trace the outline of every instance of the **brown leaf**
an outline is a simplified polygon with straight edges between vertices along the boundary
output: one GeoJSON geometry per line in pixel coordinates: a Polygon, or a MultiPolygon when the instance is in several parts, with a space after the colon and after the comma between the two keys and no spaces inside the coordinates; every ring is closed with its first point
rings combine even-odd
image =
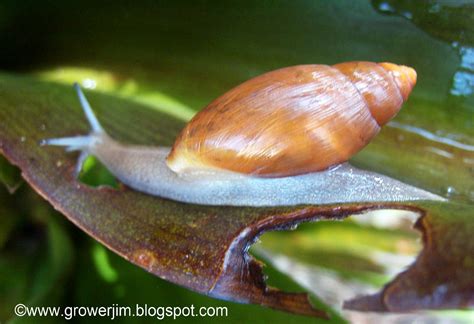
{"type": "MultiPolygon", "coordinates": [[[[325,317],[325,312],[313,309],[305,293],[288,293],[266,287],[260,264],[246,253],[249,246],[263,231],[286,228],[303,221],[325,219],[336,219],[378,208],[405,208],[422,213],[416,206],[395,203],[281,207],[277,208],[210,207],[185,204],[147,195],[125,188],[117,190],[108,187],[92,188],[77,181],[72,174],[77,154],[67,154],[60,148],[43,148],[37,143],[44,138],[84,134],[88,132],[88,127],[76,100],[69,87],[65,87],[35,82],[26,79],[2,76],[0,87],[0,149],[10,162],[20,168],[25,179],[35,190],[80,228],[112,250],[125,258],[162,278],[201,293],[215,297],[247,303],[255,303],[300,314],[325,317]]],[[[121,141],[145,144],[170,145],[183,123],[168,116],[127,102],[102,95],[91,95],[91,100],[101,121],[111,135],[121,141]]],[[[388,296],[397,296],[388,287],[384,293],[388,296]]],[[[434,275],[422,263],[420,267],[429,274],[434,275]]],[[[403,310],[404,305],[390,309],[403,310]]],[[[429,277],[425,280],[433,280],[437,278],[429,277]]],[[[421,294],[430,292],[416,291],[421,294]]]]}
{"type": "Polygon", "coordinates": [[[470,236],[474,231],[474,227],[472,223],[472,206],[461,204],[444,204],[434,205],[425,205],[427,211],[416,223],[414,227],[422,232],[424,248],[414,264],[407,270],[401,273],[380,292],[374,295],[359,297],[345,303],[344,307],[353,310],[402,312],[426,309],[434,309],[465,308],[474,306],[474,283],[472,274],[474,273],[474,243],[470,236]]]}

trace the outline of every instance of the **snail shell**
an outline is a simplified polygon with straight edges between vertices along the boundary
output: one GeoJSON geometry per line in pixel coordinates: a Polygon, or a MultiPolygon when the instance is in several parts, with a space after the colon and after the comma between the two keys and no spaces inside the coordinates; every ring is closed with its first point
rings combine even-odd
{"type": "Polygon", "coordinates": [[[396,115],[416,83],[416,72],[411,68],[390,63],[348,62],[331,66],[323,65],[301,65],[284,68],[264,74],[249,80],[232,89],[212,102],[192,119],[179,135],[167,159],[168,167],[179,174],[205,169],[221,169],[261,177],[281,177],[301,174],[323,170],[347,160],[369,143],[383,125],[396,115]]]}

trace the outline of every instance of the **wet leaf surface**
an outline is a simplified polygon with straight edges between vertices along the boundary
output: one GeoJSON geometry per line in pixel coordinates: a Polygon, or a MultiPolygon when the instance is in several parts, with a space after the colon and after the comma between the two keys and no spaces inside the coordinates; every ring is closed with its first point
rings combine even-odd
{"type": "MultiPolygon", "coordinates": [[[[359,309],[401,311],[427,308],[464,307],[472,302],[472,249],[461,241],[468,240],[469,228],[465,225],[469,212],[468,207],[453,210],[457,216],[453,219],[450,207],[439,205],[440,213],[429,204],[417,206],[413,204],[373,204],[310,206],[300,206],[285,208],[244,208],[195,206],[149,196],[126,188],[116,189],[108,187],[92,188],[77,181],[72,174],[77,155],[65,153],[61,148],[45,148],[38,145],[42,138],[83,134],[89,130],[72,91],[67,87],[3,74],[0,81],[0,149],[9,161],[20,168],[25,179],[32,187],[75,224],[119,255],[166,280],[210,296],[246,303],[253,303],[305,315],[325,316],[324,312],[316,310],[311,306],[305,293],[286,293],[265,285],[261,264],[247,254],[248,246],[266,230],[290,228],[298,222],[322,219],[339,219],[373,209],[386,208],[408,209],[423,214],[422,208],[431,210],[419,223],[419,227],[425,229],[425,249],[415,265],[395,279],[382,291],[383,302],[373,298],[350,302],[348,306],[359,309]],[[405,303],[403,296],[406,284],[411,287],[412,303],[405,303]],[[440,249],[436,242],[450,242],[447,249],[440,249]],[[443,295],[439,298],[439,287],[443,287],[443,295]],[[442,277],[439,269],[447,269],[442,277]],[[460,238],[453,241],[453,232],[460,238]],[[452,275],[456,265],[456,276],[452,275]]],[[[184,123],[168,115],[114,97],[90,93],[90,99],[106,129],[112,136],[124,142],[152,145],[170,145],[184,123]]]]}
{"type": "Polygon", "coordinates": [[[416,2],[401,0],[371,0],[372,4],[376,10],[386,14],[398,15],[412,21],[424,30],[436,37],[449,42],[453,42],[464,43],[470,45],[474,45],[474,4],[469,1],[460,0],[448,1],[428,1],[416,2]]]}

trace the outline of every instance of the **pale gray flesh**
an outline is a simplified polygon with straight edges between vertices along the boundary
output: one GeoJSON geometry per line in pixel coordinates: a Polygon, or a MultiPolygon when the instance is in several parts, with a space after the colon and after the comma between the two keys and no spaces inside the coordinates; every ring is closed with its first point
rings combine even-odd
{"type": "Polygon", "coordinates": [[[418,200],[445,200],[444,198],[385,176],[376,173],[358,169],[346,163],[330,170],[283,178],[260,178],[222,171],[212,170],[183,175],[176,174],[167,167],[165,160],[171,148],[157,148],[121,145],[105,135],[84,150],[94,155],[123,183],[136,190],[169,199],[189,203],[207,205],[256,206],[276,206],[306,204],[326,204],[360,202],[394,202],[418,200]]]}

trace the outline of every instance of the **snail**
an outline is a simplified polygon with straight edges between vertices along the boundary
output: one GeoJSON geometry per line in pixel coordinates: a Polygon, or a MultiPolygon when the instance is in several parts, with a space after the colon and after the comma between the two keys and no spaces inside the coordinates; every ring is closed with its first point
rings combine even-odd
{"type": "Polygon", "coordinates": [[[435,195],[413,187],[401,189],[404,184],[391,178],[352,167],[346,161],[368,144],[384,124],[394,117],[408,97],[416,82],[416,71],[409,67],[388,63],[376,63],[359,61],[329,65],[301,65],[283,68],[260,75],[237,86],[216,99],[194,116],[178,136],[172,148],[160,147],[126,146],[108,136],[98,121],[78,84],[74,85],[80,102],[92,129],[90,135],[43,140],[44,145],[68,146],[68,151],[81,151],[75,172],[80,171],[84,159],[90,154],[95,156],[122,182],[132,188],[145,193],[182,202],[209,205],[269,206],[357,201],[381,201],[387,193],[392,200],[437,199],[435,195]]]}

